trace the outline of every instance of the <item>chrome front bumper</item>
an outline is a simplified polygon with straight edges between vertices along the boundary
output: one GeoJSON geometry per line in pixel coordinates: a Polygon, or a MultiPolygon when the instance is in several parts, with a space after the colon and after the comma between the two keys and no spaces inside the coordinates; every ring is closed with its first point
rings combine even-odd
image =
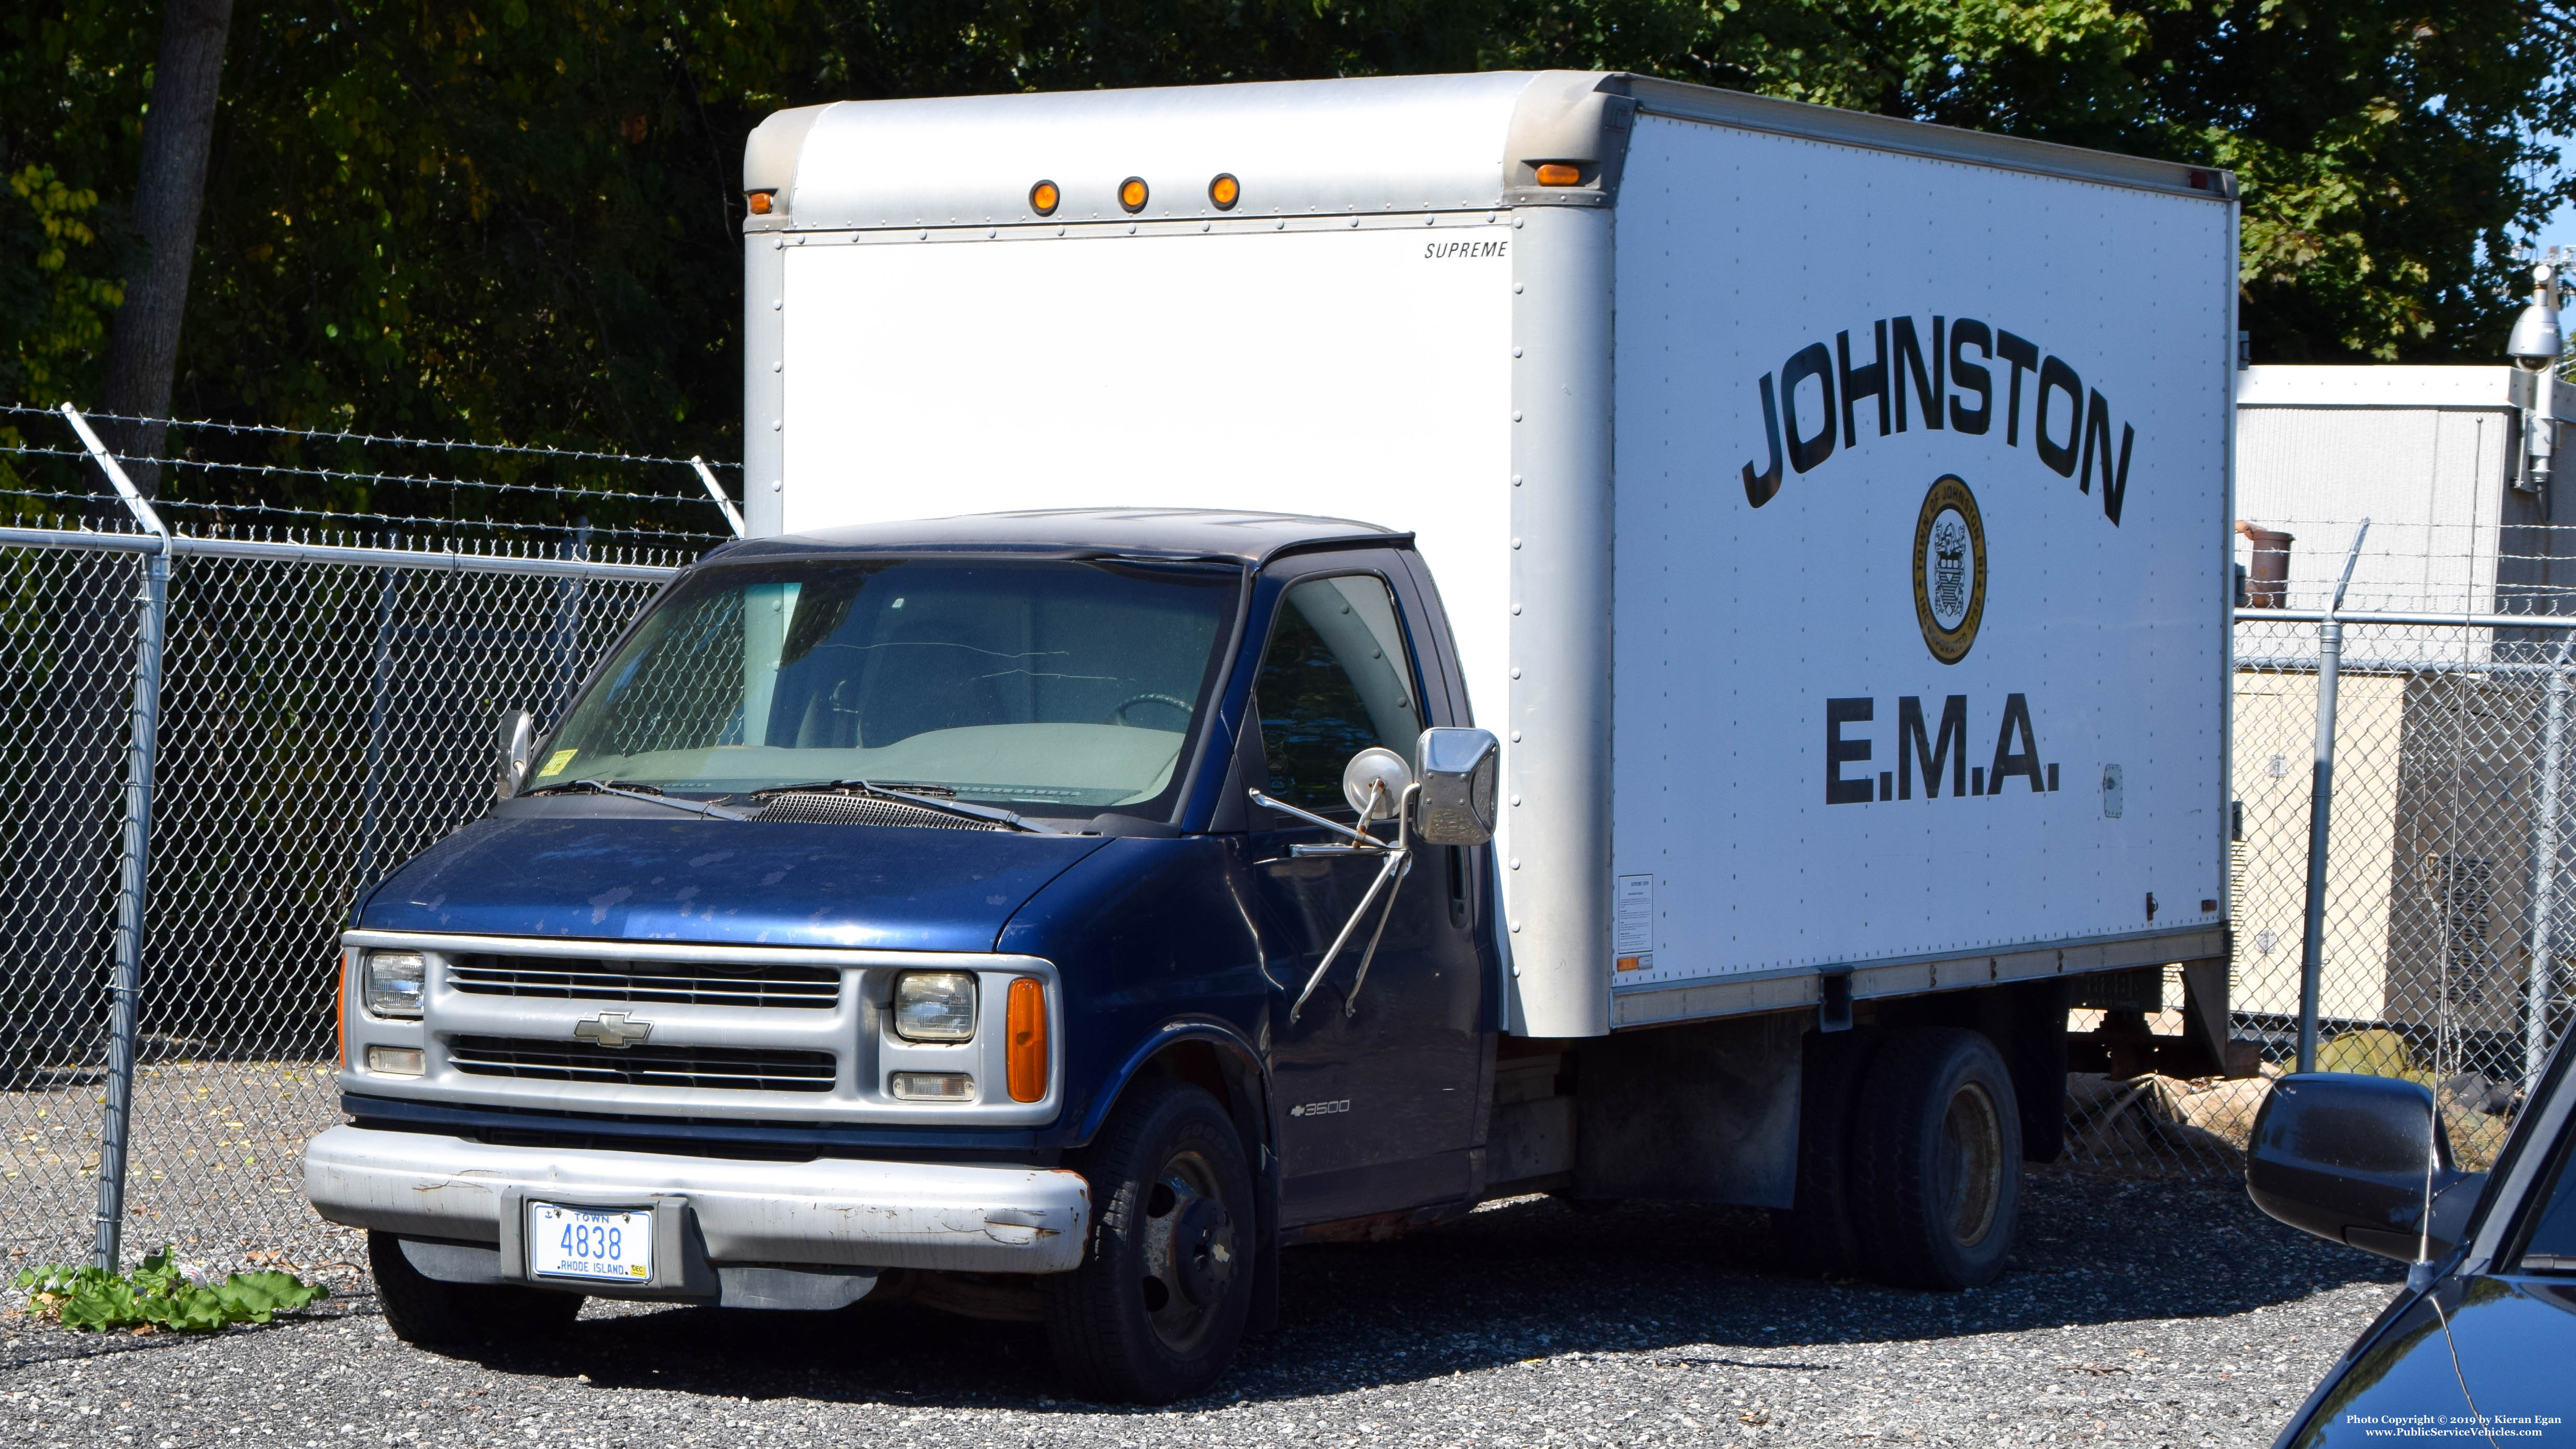
{"type": "Polygon", "coordinates": [[[514,1245],[519,1235],[504,1218],[529,1198],[599,1204],[684,1199],[711,1264],[794,1264],[1021,1273],[1068,1272],[1082,1262],[1089,1214],[1087,1183],[1070,1169],[836,1159],[781,1163],[612,1151],[496,1146],[453,1137],[342,1125],[313,1138],[304,1154],[305,1192],[329,1221],[417,1238],[514,1245]]]}

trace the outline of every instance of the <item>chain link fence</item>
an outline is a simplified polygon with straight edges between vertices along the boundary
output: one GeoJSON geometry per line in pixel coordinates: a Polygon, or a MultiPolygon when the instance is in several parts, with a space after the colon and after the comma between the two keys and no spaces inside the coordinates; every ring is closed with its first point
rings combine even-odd
{"type": "MultiPolygon", "coordinates": [[[[2576,529],[2415,527],[2371,533],[2343,611],[2332,800],[2322,876],[2317,1068],[2402,1077],[2433,1087],[2461,1165],[2476,1170],[2493,1162],[2522,1098],[2576,1006],[2576,880],[2568,810],[2576,804],[2576,609],[2555,574],[2575,570],[2576,529]]],[[[2234,627],[2230,994],[2233,1076],[2076,1076],[2069,1085],[2076,1160],[2159,1171],[2234,1172],[2271,1079],[2295,1064],[2305,939],[2323,611],[2359,521],[2301,527],[2324,544],[2303,577],[2256,584],[2234,627]]],[[[2180,973],[2172,971],[2150,1031],[2180,1032],[2180,973]]]]}
{"type": "Polygon", "coordinates": [[[513,707],[556,718],[601,651],[692,551],[685,548],[595,550],[577,527],[550,544],[412,536],[359,546],[249,537],[6,527],[0,534],[0,823],[9,845],[0,880],[14,925],[0,942],[0,1231],[13,1265],[89,1259],[117,1154],[102,1149],[118,1034],[116,923],[130,901],[121,871],[145,881],[122,1223],[128,1258],[168,1240],[215,1269],[272,1263],[351,1269],[363,1256],[305,1206],[297,1167],[302,1142],[338,1119],[332,1078],[336,936],[356,899],[405,860],[479,815],[493,793],[498,715],[513,707]],[[121,838],[137,807],[131,746],[151,740],[148,849],[134,861],[121,838]],[[157,701],[137,689],[154,570],[165,570],[157,701]]]}

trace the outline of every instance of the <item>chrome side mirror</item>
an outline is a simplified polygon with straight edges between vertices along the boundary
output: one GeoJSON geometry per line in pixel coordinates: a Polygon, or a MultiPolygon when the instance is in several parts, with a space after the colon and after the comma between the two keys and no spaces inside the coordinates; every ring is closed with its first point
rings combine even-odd
{"type": "Polygon", "coordinates": [[[1341,781],[1345,799],[1360,816],[1362,824],[1394,818],[1401,810],[1406,792],[1414,783],[1412,769],[1399,754],[1381,746],[1371,746],[1356,753],[1347,764],[1341,781]]]}
{"type": "Polygon", "coordinates": [[[1417,834],[1428,843],[1442,845],[1474,845],[1489,842],[1495,831],[1499,773],[1499,741],[1487,730],[1465,727],[1435,727],[1422,732],[1417,752],[1422,768],[1417,834]]]}
{"type": "Polygon", "coordinates": [[[522,709],[504,712],[499,722],[500,769],[496,781],[496,794],[504,798],[515,794],[526,777],[534,745],[534,723],[531,713],[522,709]]]}

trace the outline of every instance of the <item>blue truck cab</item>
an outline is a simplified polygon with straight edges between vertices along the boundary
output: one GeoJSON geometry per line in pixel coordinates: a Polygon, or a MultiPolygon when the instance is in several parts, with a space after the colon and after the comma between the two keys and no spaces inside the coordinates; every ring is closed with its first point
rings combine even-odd
{"type": "Polygon", "coordinates": [[[325,1216],[366,1228],[395,1328],[436,1339],[488,1320],[563,1321],[586,1294],[790,1308],[834,1308],[872,1292],[995,1303],[1050,1320],[1072,1376],[1101,1392],[1161,1398],[1204,1384],[1274,1298],[1276,1247],[1301,1232],[1403,1224],[1463,1211],[1488,1190],[1479,1150],[1498,1033],[1490,848],[1423,842],[1419,788],[1361,815],[1343,789],[1355,755],[1409,781],[1428,737],[1463,757],[1464,814],[1493,809],[1437,592],[1405,535],[1343,521],[1217,512],[1099,510],[964,518],[742,541],[686,570],[635,624],[490,815],[405,866],[366,897],[346,938],[344,1105],[351,1120],[310,1144],[306,1180],[325,1216]]]}

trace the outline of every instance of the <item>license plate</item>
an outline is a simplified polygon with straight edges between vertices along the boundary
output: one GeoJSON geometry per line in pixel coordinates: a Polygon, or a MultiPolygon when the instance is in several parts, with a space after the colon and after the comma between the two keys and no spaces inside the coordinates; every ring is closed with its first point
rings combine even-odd
{"type": "Polygon", "coordinates": [[[598,1210],[531,1201],[527,1206],[527,1238],[531,1271],[535,1276],[618,1280],[634,1282],[649,1281],[652,1274],[653,1215],[648,1211],[598,1210]]]}

